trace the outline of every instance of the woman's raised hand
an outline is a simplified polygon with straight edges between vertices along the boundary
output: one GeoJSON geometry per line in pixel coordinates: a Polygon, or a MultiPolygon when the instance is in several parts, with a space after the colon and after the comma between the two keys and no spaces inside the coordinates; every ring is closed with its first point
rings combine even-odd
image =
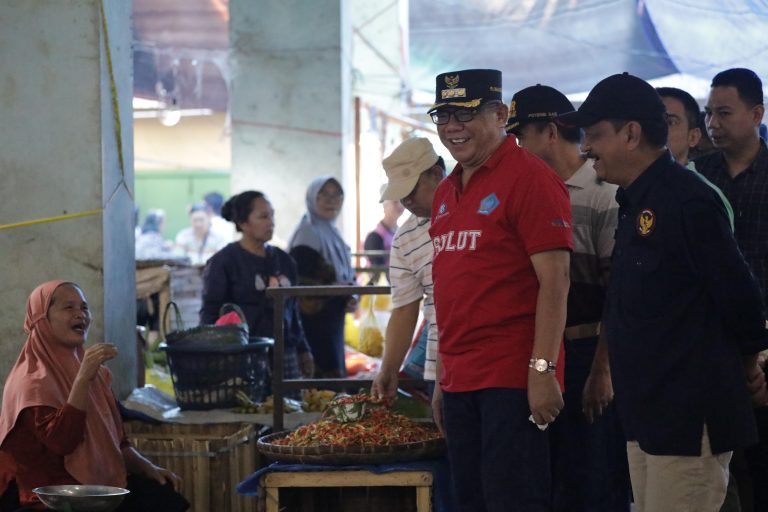
{"type": "Polygon", "coordinates": [[[98,369],[102,364],[118,355],[118,350],[114,345],[106,343],[98,343],[85,350],[84,356],[77,377],[87,381],[92,381],[98,373],[98,369]]]}
{"type": "Polygon", "coordinates": [[[85,350],[84,356],[70,392],[68,399],[68,403],[81,410],[86,410],[88,403],[88,390],[92,382],[98,373],[99,368],[104,362],[117,356],[118,352],[117,348],[113,344],[100,343],[92,346],[85,350]]]}

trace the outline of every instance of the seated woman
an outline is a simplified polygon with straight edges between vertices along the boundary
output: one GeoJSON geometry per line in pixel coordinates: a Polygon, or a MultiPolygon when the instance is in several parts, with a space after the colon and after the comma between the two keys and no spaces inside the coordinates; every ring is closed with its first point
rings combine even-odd
{"type": "Polygon", "coordinates": [[[148,212],[142,225],[141,234],[135,238],[135,256],[137,260],[157,260],[171,258],[173,257],[173,243],[163,237],[163,233],[165,222],[165,212],[161,209],[153,209],[148,212]]]}
{"type": "MultiPolygon", "coordinates": [[[[300,285],[322,285],[355,284],[355,277],[351,264],[350,249],[335,226],[335,222],[342,208],[344,197],[342,187],[334,177],[323,176],[311,181],[305,197],[307,210],[291,237],[289,243],[290,255],[295,259],[298,267],[300,285]]],[[[347,311],[353,311],[357,306],[357,297],[343,296],[334,296],[329,298],[303,298],[301,302],[301,318],[314,356],[318,377],[345,377],[344,319],[347,311]]]]}
{"type": "MultiPolygon", "coordinates": [[[[200,311],[200,324],[213,324],[217,320],[220,308],[225,303],[236,303],[243,311],[248,322],[250,335],[273,338],[274,332],[274,308],[272,299],[267,297],[265,291],[267,287],[296,285],[297,279],[296,263],[285,252],[266,243],[272,238],[274,229],[274,212],[270,203],[262,192],[246,191],[229,199],[222,208],[222,217],[234,223],[237,231],[242,233],[241,239],[226,246],[208,260],[203,276],[202,307],[200,311]]],[[[285,347],[284,354],[284,377],[289,380],[312,375],[314,370],[313,358],[302,327],[295,298],[290,298],[285,302],[284,317],[285,347]]]]}
{"type": "Polygon", "coordinates": [[[82,290],[76,284],[63,281],[50,281],[37,287],[28,298],[24,328],[29,336],[5,383],[0,421],[0,453],[13,461],[13,477],[18,487],[20,503],[27,510],[46,510],[31,490],[40,486],[71,484],[97,484],[127,488],[131,491],[117,511],[185,511],[190,505],[178,492],[180,480],[174,473],[153,464],[130,445],[125,436],[116,401],[110,387],[112,374],[102,363],[117,356],[117,350],[112,344],[98,343],[84,349],[92,316],[82,290]]]}

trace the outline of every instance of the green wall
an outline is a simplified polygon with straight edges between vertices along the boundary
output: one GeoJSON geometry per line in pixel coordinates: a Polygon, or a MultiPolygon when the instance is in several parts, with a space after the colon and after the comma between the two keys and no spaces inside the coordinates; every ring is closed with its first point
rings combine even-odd
{"type": "Polygon", "coordinates": [[[202,203],[204,194],[213,191],[221,193],[226,201],[230,194],[230,173],[226,171],[196,170],[154,171],[150,170],[135,171],[135,201],[139,208],[139,224],[143,221],[145,215],[150,209],[159,208],[165,210],[166,216],[165,228],[163,234],[166,239],[172,240],[181,229],[189,226],[188,209],[193,203],[202,203]]]}

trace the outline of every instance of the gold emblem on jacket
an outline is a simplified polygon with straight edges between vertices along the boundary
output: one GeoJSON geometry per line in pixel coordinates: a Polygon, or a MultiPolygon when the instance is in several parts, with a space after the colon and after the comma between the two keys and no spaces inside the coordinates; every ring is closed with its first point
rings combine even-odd
{"type": "Polygon", "coordinates": [[[640,236],[648,236],[654,231],[656,222],[655,221],[655,214],[652,210],[648,209],[643,209],[639,214],[637,220],[637,231],[640,236]]]}

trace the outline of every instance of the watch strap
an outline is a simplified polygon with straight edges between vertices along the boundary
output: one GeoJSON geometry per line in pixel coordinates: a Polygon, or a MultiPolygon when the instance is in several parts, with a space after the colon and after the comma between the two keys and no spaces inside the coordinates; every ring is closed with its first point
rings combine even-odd
{"type": "Polygon", "coordinates": [[[531,358],[529,362],[529,368],[535,369],[537,371],[541,373],[551,373],[556,371],[556,365],[555,363],[542,358],[531,358]],[[546,370],[540,370],[539,367],[544,365],[540,364],[536,364],[540,362],[546,364],[546,370]]]}

